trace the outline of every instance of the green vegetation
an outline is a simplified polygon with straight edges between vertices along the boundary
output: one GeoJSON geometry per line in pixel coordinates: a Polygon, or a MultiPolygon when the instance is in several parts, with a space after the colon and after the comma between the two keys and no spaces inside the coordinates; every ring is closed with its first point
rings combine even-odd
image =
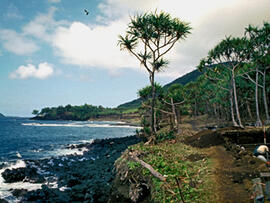
{"type": "MultiPolygon", "coordinates": [[[[211,166],[211,161],[207,159],[201,150],[187,146],[180,142],[173,144],[167,141],[154,145],[146,145],[138,144],[129,148],[130,151],[140,151],[143,155],[142,160],[151,165],[153,168],[166,177],[166,183],[150,175],[150,171],[142,167],[139,163],[131,161],[127,162],[128,167],[134,174],[139,171],[146,181],[151,176],[151,197],[153,202],[181,202],[181,198],[179,192],[180,189],[185,202],[208,202],[210,195],[214,195],[208,189],[212,181],[209,175],[210,171],[208,170],[211,166]],[[180,188],[178,187],[177,180],[180,184],[180,188]]],[[[211,199],[214,202],[213,196],[211,199]]]]}
{"type": "Polygon", "coordinates": [[[201,106],[201,114],[209,114],[219,118],[225,118],[231,120],[234,126],[238,126],[242,127],[242,117],[249,117],[249,121],[254,122],[254,113],[256,117],[255,123],[257,127],[262,125],[260,114],[264,113],[266,119],[265,123],[269,124],[268,101],[267,95],[269,94],[269,76],[266,74],[270,66],[270,23],[264,23],[264,25],[260,28],[249,26],[245,29],[246,36],[240,38],[228,37],[220,42],[215,48],[211,50],[206,58],[202,59],[198,68],[204,71],[203,76],[199,80],[195,82],[194,86],[200,91],[206,92],[205,96],[196,94],[197,99],[206,104],[208,106],[201,106]],[[209,94],[206,90],[209,89],[209,94]]]}
{"type": "Polygon", "coordinates": [[[54,120],[77,120],[82,121],[90,119],[97,119],[104,116],[113,116],[116,118],[121,118],[122,115],[128,113],[135,113],[137,109],[131,109],[124,111],[120,110],[122,109],[105,108],[101,106],[96,106],[85,104],[80,106],[76,106],[66,105],[65,107],[61,106],[49,108],[50,107],[43,108],[39,113],[37,110],[33,110],[33,114],[36,115],[35,119],[54,120]]]}
{"type": "Polygon", "coordinates": [[[269,75],[270,61],[270,24],[265,22],[261,28],[249,26],[245,29],[245,36],[241,37],[227,37],[210,50],[207,57],[203,58],[198,66],[198,70],[202,73],[195,81],[190,81],[184,86],[179,84],[175,84],[165,87],[155,84],[156,96],[154,99],[151,95],[151,86],[146,87],[139,90],[139,94],[142,104],[139,111],[141,115],[143,128],[140,133],[141,137],[145,136],[149,141],[151,133],[151,104],[155,99],[155,112],[154,117],[157,131],[166,127],[168,132],[173,131],[177,133],[181,132],[177,125],[181,122],[181,116],[187,114],[191,116],[207,115],[218,120],[222,120],[227,123],[229,121],[234,126],[242,127],[250,123],[261,127],[264,119],[264,124],[270,124],[268,108],[269,110],[270,79],[269,75]]]}
{"type": "Polygon", "coordinates": [[[187,23],[183,22],[176,18],[172,18],[168,13],[162,12],[158,13],[153,13],[138,15],[131,19],[125,36],[119,36],[119,45],[121,50],[126,50],[138,59],[141,65],[146,69],[148,73],[151,86],[151,91],[150,112],[151,110],[150,119],[151,139],[155,139],[156,133],[157,131],[156,112],[155,108],[156,104],[155,73],[160,71],[167,67],[168,63],[169,63],[164,57],[172,48],[175,44],[175,43],[181,39],[185,39],[190,32],[190,28],[191,29],[187,23]]]}

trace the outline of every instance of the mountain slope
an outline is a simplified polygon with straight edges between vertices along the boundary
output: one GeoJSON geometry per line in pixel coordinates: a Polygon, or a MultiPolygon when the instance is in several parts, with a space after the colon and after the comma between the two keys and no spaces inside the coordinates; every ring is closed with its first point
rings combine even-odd
{"type": "MultiPolygon", "coordinates": [[[[164,88],[169,88],[171,85],[176,84],[180,84],[184,85],[192,81],[195,81],[202,73],[200,72],[196,69],[180,77],[169,83],[164,86],[164,88]]],[[[138,99],[135,99],[129,102],[127,102],[118,106],[117,108],[127,109],[130,108],[138,108],[140,105],[142,101],[139,97],[138,99]]]]}
{"type": "Polygon", "coordinates": [[[188,73],[183,76],[180,77],[169,83],[165,85],[164,84],[164,88],[169,88],[171,85],[176,84],[180,84],[185,85],[190,82],[194,81],[203,73],[199,72],[196,68],[195,70],[188,73]]]}
{"type": "Polygon", "coordinates": [[[0,118],[5,118],[5,116],[4,115],[0,113],[0,118]]]}

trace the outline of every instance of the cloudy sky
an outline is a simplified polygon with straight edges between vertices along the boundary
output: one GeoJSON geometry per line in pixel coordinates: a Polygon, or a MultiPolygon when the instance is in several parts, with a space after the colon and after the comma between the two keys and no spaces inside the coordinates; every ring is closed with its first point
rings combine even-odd
{"type": "Polygon", "coordinates": [[[80,105],[85,103],[110,107],[115,107],[121,103],[135,99],[137,90],[148,84],[148,77],[146,71],[140,66],[138,61],[127,53],[121,51],[117,45],[118,35],[124,33],[129,21],[129,16],[133,16],[138,13],[163,10],[184,21],[189,22],[192,28],[192,32],[185,41],[180,41],[166,57],[171,61],[168,69],[162,73],[158,74],[157,80],[160,84],[165,84],[195,69],[202,57],[206,56],[207,52],[226,36],[243,36],[244,28],[249,24],[261,26],[264,21],[270,21],[270,0],[191,0],[187,1],[183,0],[38,0],[0,0],[0,112],[6,115],[15,116],[30,116],[33,109],[71,104],[80,105]],[[84,9],[89,10],[89,15],[85,15],[84,9]]]}

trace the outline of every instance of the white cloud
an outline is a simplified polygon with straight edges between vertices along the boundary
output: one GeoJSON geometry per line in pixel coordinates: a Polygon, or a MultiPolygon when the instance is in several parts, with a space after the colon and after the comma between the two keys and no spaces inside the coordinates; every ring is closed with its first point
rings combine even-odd
{"type": "Polygon", "coordinates": [[[62,1],[60,0],[48,0],[49,3],[60,3],[62,1]]]}
{"type": "Polygon", "coordinates": [[[120,21],[116,21],[107,26],[96,26],[92,28],[84,24],[79,22],[75,22],[71,24],[69,28],[61,27],[59,28],[53,40],[53,46],[58,49],[58,54],[63,58],[65,63],[75,64],[82,66],[95,67],[109,69],[110,71],[114,71],[118,69],[127,67],[131,68],[138,67],[138,63],[134,58],[129,56],[129,54],[124,52],[120,52],[119,48],[117,45],[118,35],[126,28],[126,23],[120,21]]]}
{"type": "Polygon", "coordinates": [[[40,40],[42,40],[51,43],[52,37],[57,27],[61,25],[67,24],[67,22],[65,21],[55,21],[54,18],[54,13],[55,13],[57,9],[55,7],[51,7],[48,12],[49,13],[41,14],[39,15],[27,24],[22,28],[23,34],[26,35],[34,37],[40,40]]]}
{"type": "MultiPolygon", "coordinates": [[[[125,68],[132,68],[140,71],[144,71],[137,60],[125,51],[121,51],[117,45],[118,35],[123,34],[126,29],[129,22],[129,16],[133,16],[137,13],[160,10],[170,13],[173,17],[177,17],[184,21],[190,22],[191,27],[193,28],[192,33],[186,40],[179,43],[165,56],[170,60],[169,69],[158,75],[161,77],[170,77],[175,78],[186,73],[195,68],[198,64],[200,59],[206,56],[208,51],[227,35],[242,36],[246,25],[250,24],[261,25],[264,20],[270,21],[270,0],[264,0],[249,1],[245,0],[206,0],[202,1],[194,0],[187,1],[181,0],[139,0],[135,1],[125,0],[106,0],[98,5],[101,14],[95,18],[103,20],[102,25],[92,24],[87,25],[81,22],[74,22],[58,21],[53,18],[57,8],[51,7],[47,13],[39,15],[23,27],[21,34],[11,30],[0,30],[0,39],[4,48],[19,55],[30,54],[38,50],[37,46],[31,38],[46,42],[53,47],[57,54],[64,63],[86,67],[101,68],[106,69],[112,74],[117,75],[117,70],[125,68]]],[[[51,2],[59,2],[59,0],[48,0],[51,2]]]]}
{"type": "Polygon", "coordinates": [[[81,66],[89,67],[106,68],[112,73],[122,68],[135,68],[138,70],[145,70],[137,68],[140,66],[138,61],[128,53],[121,51],[117,45],[118,35],[123,34],[126,29],[129,22],[129,17],[141,12],[160,10],[170,13],[173,17],[177,17],[184,21],[190,22],[191,27],[193,28],[192,33],[186,40],[179,43],[165,56],[170,60],[169,69],[158,75],[161,77],[170,77],[175,78],[188,72],[195,68],[198,64],[200,59],[206,56],[208,51],[227,35],[242,36],[244,31],[245,26],[251,23],[257,25],[261,25],[264,20],[270,20],[270,0],[249,1],[243,0],[206,0],[202,1],[192,0],[188,1],[178,0],[139,0],[135,1],[123,0],[107,0],[98,6],[103,15],[96,18],[104,21],[108,24],[102,25],[87,25],[80,22],[74,22],[69,26],[60,26],[57,30],[56,34],[53,39],[53,45],[56,49],[59,56],[61,56],[64,62],[81,66]]]}
{"type": "Polygon", "coordinates": [[[40,63],[37,68],[34,65],[30,64],[23,66],[23,65],[18,67],[18,69],[13,72],[9,75],[10,78],[15,79],[25,79],[30,78],[45,79],[52,75],[54,71],[52,65],[51,65],[46,62],[42,63],[40,63]]]}
{"type": "Polygon", "coordinates": [[[57,9],[55,7],[51,7],[48,12],[44,14],[40,14],[35,18],[31,21],[22,27],[22,32],[17,32],[13,30],[7,29],[0,29],[0,41],[5,49],[9,51],[18,55],[27,55],[31,54],[35,52],[39,49],[36,39],[40,41],[44,41],[50,44],[52,43],[52,39],[55,33],[55,31],[59,26],[67,24],[67,22],[63,20],[59,21],[54,20],[54,14],[57,9]]]}
{"type": "Polygon", "coordinates": [[[2,29],[1,31],[0,29],[0,39],[2,44],[5,49],[9,51],[18,55],[26,55],[31,54],[39,49],[37,45],[31,40],[13,30],[6,29],[2,29]]]}
{"type": "MultiPolygon", "coordinates": [[[[130,14],[134,15],[134,12],[147,12],[157,8],[159,0],[138,0],[134,1],[126,0],[107,0],[104,2],[99,4],[98,7],[102,13],[103,16],[108,20],[112,19],[125,17],[130,14]]],[[[98,18],[102,19],[105,20],[99,16],[98,16],[98,18]]]]}

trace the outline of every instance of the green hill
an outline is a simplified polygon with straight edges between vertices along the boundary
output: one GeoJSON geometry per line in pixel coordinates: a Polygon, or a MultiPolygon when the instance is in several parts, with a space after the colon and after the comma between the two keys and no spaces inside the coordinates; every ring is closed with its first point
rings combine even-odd
{"type": "Polygon", "coordinates": [[[197,69],[188,73],[183,76],[180,77],[169,83],[165,85],[164,84],[164,88],[167,88],[174,84],[180,84],[185,85],[190,82],[194,81],[203,73],[199,72],[197,69]]]}
{"type": "MultiPolygon", "coordinates": [[[[176,84],[180,84],[184,85],[192,81],[195,81],[202,73],[200,72],[196,69],[180,77],[169,83],[165,85],[164,84],[164,88],[169,88],[171,85],[176,84]]],[[[117,108],[124,109],[129,109],[138,108],[140,105],[142,101],[139,97],[138,99],[133,100],[129,102],[127,102],[118,106],[117,108]]]]}

